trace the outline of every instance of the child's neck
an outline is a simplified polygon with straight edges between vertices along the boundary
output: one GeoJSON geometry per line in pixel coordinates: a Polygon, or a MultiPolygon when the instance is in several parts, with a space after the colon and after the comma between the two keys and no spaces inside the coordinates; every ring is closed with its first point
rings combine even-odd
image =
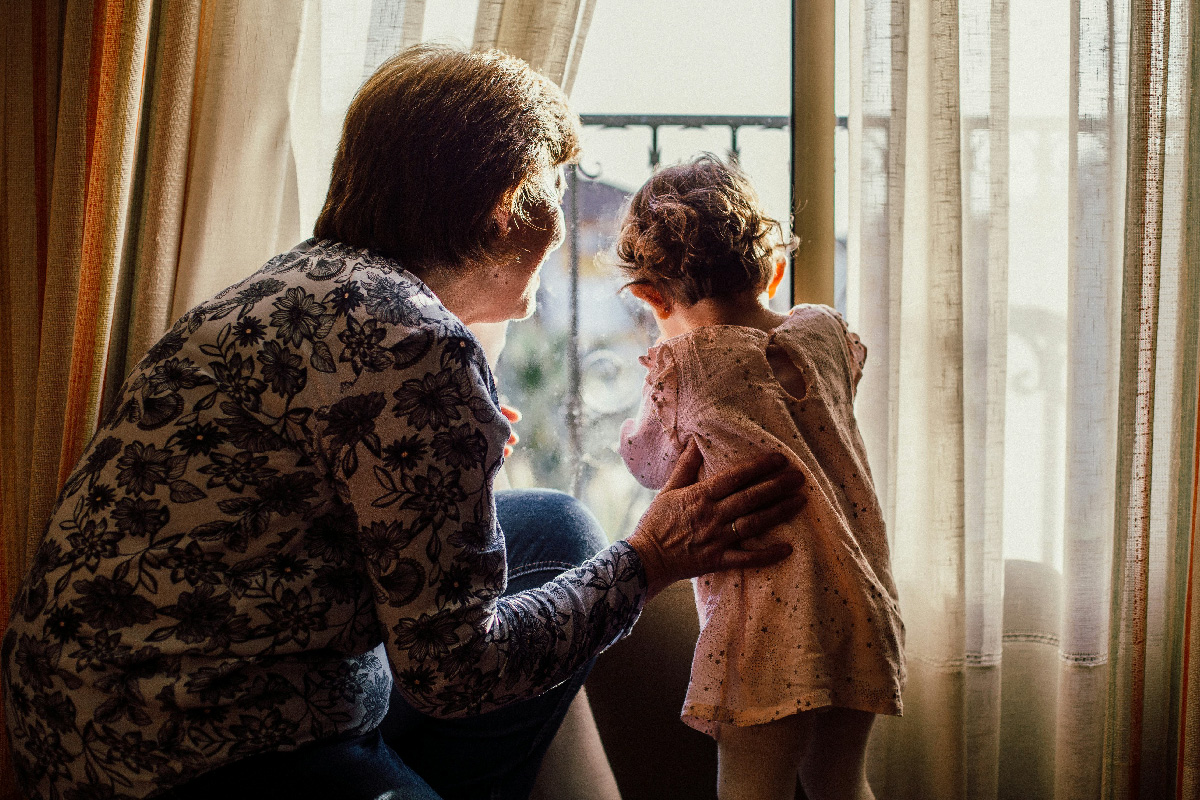
{"type": "Polygon", "coordinates": [[[660,322],[665,335],[677,336],[700,327],[715,325],[733,325],[754,328],[769,332],[780,325],[787,317],[769,309],[761,299],[766,296],[750,292],[719,298],[704,298],[689,306],[675,304],[669,316],[660,322]]]}

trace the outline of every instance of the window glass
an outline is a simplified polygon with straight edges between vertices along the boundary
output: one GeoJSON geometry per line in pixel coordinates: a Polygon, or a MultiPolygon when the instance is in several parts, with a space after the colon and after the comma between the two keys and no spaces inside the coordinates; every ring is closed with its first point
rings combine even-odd
{"type": "MultiPolygon", "coordinates": [[[[582,159],[564,209],[576,232],[545,266],[535,316],[511,325],[497,371],[502,397],[526,416],[516,427],[521,441],[506,467],[513,486],[545,486],[575,493],[591,507],[613,540],[628,534],[653,495],[629,477],[617,451],[620,424],[636,413],[645,372],[638,359],[658,336],[652,317],[622,287],[612,250],[626,198],[650,176],[654,143],[658,162],[667,166],[706,151],[728,158],[734,141],[730,125],[704,118],[747,116],[788,118],[791,103],[790,0],[657,0],[653,3],[606,0],[597,4],[571,97],[585,121],[582,159]],[[594,115],[689,115],[691,127],[637,124],[603,128],[594,115]]],[[[737,153],[770,214],[787,224],[790,204],[790,142],[787,127],[738,126],[737,153]]],[[[781,289],[776,304],[786,309],[790,299],[781,289]]]]}

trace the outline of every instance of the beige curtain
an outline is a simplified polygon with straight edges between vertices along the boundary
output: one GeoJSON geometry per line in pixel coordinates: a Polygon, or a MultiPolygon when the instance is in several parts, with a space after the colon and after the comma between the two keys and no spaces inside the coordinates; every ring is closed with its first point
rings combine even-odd
{"type": "Polygon", "coordinates": [[[1200,169],[1187,105],[1196,87],[1196,0],[1074,0],[1059,13],[1025,0],[860,0],[851,3],[851,216],[848,313],[873,349],[857,407],[878,487],[888,512],[895,570],[908,631],[909,684],[904,718],[882,721],[873,740],[869,774],[880,798],[1023,798],[1170,797],[1186,773],[1196,794],[1195,677],[1187,678],[1189,555],[1194,544],[1197,246],[1187,241],[1187,183],[1200,169]]]}
{"type": "Polygon", "coordinates": [[[569,94],[572,89],[595,6],[595,0],[480,0],[473,40],[474,46],[502,49],[526,60],[537,70],[558,84],[569,94]]]}
{"type": "Polygon", "coordinates": [[[294,78],[304,44],[303,29],[311,4],[281,0],[241,3],[231,0],[215,0],[205,3],[196,73],[187,184],[173,300],[168,321],[178,318],[191,307],[253,271],[274,254],[304,238],[300,234],[295,164],[290,139],[290,103],[297,93],[294,78]]]}
{"type": "Polygon", "coordinates": [[[182,228],[199,37],[202,4],[197,0],[153,4],[143,81],[142,113],[126,235],[122,253],[121,274],[107,356],[104,396],[109,398],[118,390],[128,372],[173,321],[170,314],[182,228]]]}

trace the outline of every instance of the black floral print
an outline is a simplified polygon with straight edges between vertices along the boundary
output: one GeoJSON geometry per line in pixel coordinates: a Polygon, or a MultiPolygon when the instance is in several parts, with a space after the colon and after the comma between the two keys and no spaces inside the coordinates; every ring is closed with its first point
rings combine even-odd
{"type": "Polygon", "coordinates": [[[326,325],[325,305],[299,287],[292,287],[281,297],[273,301],[274,310],[270,316],[272,326],[276,328],[276,336],[290,343],[292,347],[298,347],[304,339],[314,340],[318,333],[324,326],[329,331],[326,325]]]}
{"type": "Polygon", "coordinates": [[[84,498],[85,509],[90,514],[96,514],[106,509],[113,504],[115,498],[115,494],[112,488],[105,484],[100,483],[93,485],[91,489],[87,492],[84,498]]]}
{"type": "Polygon", "coordinates": [[[436,429],[445,427],[452,421],[461,419],[461,408],[465,400],[455,376],[447,370],[427,374],[422,378],[405,381],[393,394],[396,400],[391,410],[395,416],[405,418],[412,427],[419,430],[429,427],[436,429]]]}
{"type": "Polygon", "coordinates": [[[267,341],[256,357],[262,366],[261,373],[271,390],[277,394],[290,398],[303,389],[307,381],[307,371],[300,356],[288,350],[277,341],[267,341]]]}
{"type": "Polygon", "coordinates": [[[266,329],[260,320],[253,316],[243,316],[238,320],[238,324],[233,329],[233,335],[238,346],[245,348],[252,347],[262,341],[266,333],[266,329]]]}
{"type": "Polygon", "coordinates": [[[386,324],[412,326],[418,324],[421,318],[416,306],[409,299],[419,291],[414,284],[406,285],[374,274],[366,280],[366,304],[371,316],[386,324]]]}
{"type": "Polygon", "coordinates": [[[158,448],[153,445],[135,441],[127,445],[122,456],[117,460],[118,471],[116,477],[117,484],[127,489],[129,495],[154,494],[159,485],[165,485],[173,468],[171,463],[172,455],[171,450],[158,448]]]}
{"type": "Polygon", "coordinates": [[[225,485],[233,492],[240,493],[248,485],[257,485],[263,480],[277,473],[274,468],[266,466],[269,460],[267,456],[260,456],[248,451],[242,451],[231,455],[219,452],[212,453],[210,462],[197,467],[198,472],[208,475],[207,488],[211,489],[225,485]]]}
{"type": "Polygon", "coordinates": [[[336,314],[344,316],[352,313],[362,304],[364,297],[361,288],[356,281],[351,280],[333,288],[322,300],[335,310],[336,314]]]}
{"type": "Polygon", "coordinates": [[[486,452],[487,444],[482,434],[470,425],[454,426],[451,430],[440,432],[434,436],[432,442],[435,455],[441,460],[452,467],[464,468],[473,463],[478,463],[486,452]]]}
{"type": "Polygon", "coordinates": [[[395,472],[403,472],[407,470],[411,470],[424,459],[426,446],[421,437],[415,436],[407,436],[394,441],[383,448],[383,466],[388,470],[395,472]]]}
{"type": "Polygon", "coordinates": [[[118,502],[110,516],[116,527],[123,535],[137,537],[153,536],[169,521],[170,511],[157,500],[146,500],[127,496],[118,502]]]}
{"type": "Polygon", "coordinates": [[[393,364],[392,354],[380,345],[387,333],[387,328],[372,318],[360,323],[352,317],[348,317],[346,330],[338,334],[338,338],[343,342],[344,346],[339,357],[340,362],[349,362],[356,376],[366,369],[376,372],[386,369],[393,364]]]}
{"type": "Polygon", "coordinates": [[[150,796],[227,762],[270,749],[292,749],[315,739],[371,731],[385,714],[393,679],[415,707],[440,717],[479,713],[531,696],[564,678],[631,627],[645,596],[644,574],[631,548],[621,542],[546,587],[505,598],[505,555],[490,485],[509,433],[482,350],[472,336],[415,277],[390,260],[333,243],[310,241],[272,260],[261,271],[186,314],[135,368],[65,488],[18,596],[0,654],[0,675],[19,782],[34,798],[132,798],[150,796]]]}

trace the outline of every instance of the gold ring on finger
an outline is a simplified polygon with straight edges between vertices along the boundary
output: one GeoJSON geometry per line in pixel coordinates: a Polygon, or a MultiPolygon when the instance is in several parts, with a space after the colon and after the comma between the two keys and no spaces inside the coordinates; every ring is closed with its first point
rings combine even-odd
{"type": "Polygon", "coordinates": [[[735,538],[738,538],[738,533],[736,523],[736,518],[730,522],[731,523],[733,534],[735,538]]]}

